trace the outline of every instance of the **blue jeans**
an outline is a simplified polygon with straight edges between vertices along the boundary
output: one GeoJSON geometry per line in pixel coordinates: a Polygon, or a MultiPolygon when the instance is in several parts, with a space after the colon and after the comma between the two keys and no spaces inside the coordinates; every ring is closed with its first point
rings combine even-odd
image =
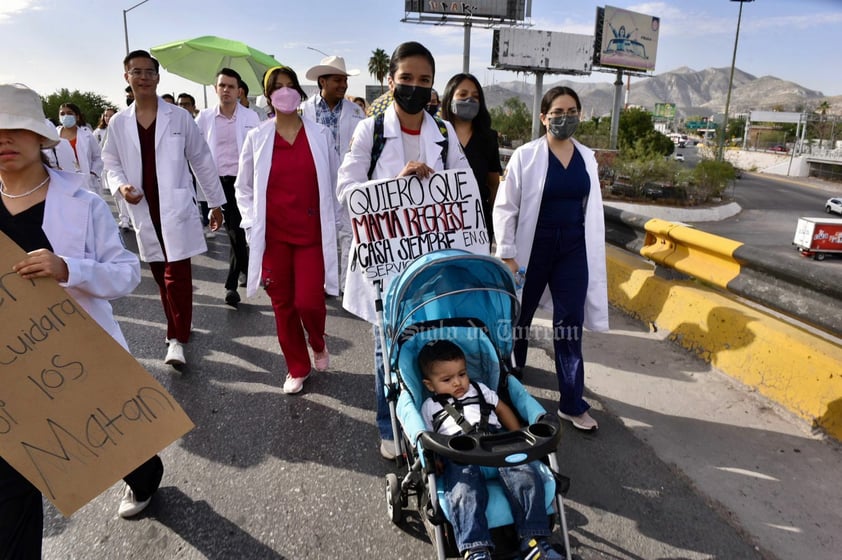
{"type": "Polygon", "coordinates": [[[390,440],[394,440],[394,436],[392,428],[391,416],[387,400],[385,394],[385,383],[384,381],[385,371],[383,359],[383,351],[380,340],[380,330],[378,325],[374,325],[372,331],[374,338],[375,385],[376,411],[376,422],[381,439],[390,440]]]}
{"type": "MultiPolygon", "coordinates": [[[[450,510],[450,520],[458,549],[461,555],[468,550],[479,548],[493,548],[485,513],[488,502],[488,494],[484,476],[480,466],[460,464],[452,461],[445,461],[443,480],[446,490],[445,494],[450,510]]],[[[500,481],[506,493],[516,528],[520,539],[532,537],[547,537],[550,533],[545,503],[544,485],[537,466],[534,462],[512,467],[503,467],[498,469],[500,481]]]]}

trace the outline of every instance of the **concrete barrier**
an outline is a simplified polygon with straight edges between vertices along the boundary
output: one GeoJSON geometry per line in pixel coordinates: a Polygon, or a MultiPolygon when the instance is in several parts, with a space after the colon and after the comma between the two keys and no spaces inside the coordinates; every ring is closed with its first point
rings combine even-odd
{"type": "Polygon", "coordinates": [[[647,257],[661,265],[734,293],[823,330],[835,337],[842,338],[842,313],[838,312],[842,294],[842,284],[831,270],[821,269],[806,271],[794,263],[783,261],[772,252],[746,246],[741,243],[677,224],[609,207],[605,207],[606,235],[608,242],[647,257]]]}
{"type": "Polygon", "coordinates": [[[752,387],[838,440],[842,440],[842,348],[836,341],[822,337],[771,313],[746,304],[735,296],[701,284],[693,279],[665,279],[656,274],[655,265],[638,256],[609,245],[607,249],[609,298],[613,305],[657,329],[666,329],[671,340],[692,351],[728,375],[752,387]]]}

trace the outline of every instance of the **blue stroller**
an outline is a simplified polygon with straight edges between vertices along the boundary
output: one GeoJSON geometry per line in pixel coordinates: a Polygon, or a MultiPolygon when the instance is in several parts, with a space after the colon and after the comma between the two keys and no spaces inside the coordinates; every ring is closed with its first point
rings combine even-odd
{"type": "MultiPolygon", "coordinates": [[[[571,558],[562,494],[570,482],[559,474],[555,451],[561,436],[560,423],[555,414],[548,414],[513,375],[509,375],[508,357],[512,349],[512,327],[519,310],[513,275],[497,258],[452,249],[433,252],[418,258],[392,281],[384,300],[380,319],[387,393],[400,466],[406,465],[406,474],[400,477],[394,473],[386,474],[385,493],[389,515],[394,523],[400,523],[410,496],[416,497],[418,510],[436,549],[438,560],[444,560],[450,554],[457,555],[442,485],[435,472],[435,457],[442,457],[485,467],[513,466],[541,459],[548,521],[552,526],[557,520],[561,527],[567,560],[571,558]],[[426,430],[420,411],[422,403],[430,394],[424,386],[416,358],[422,346],[433,339],[447,339],[458,344],[463,350],[471,376],[497,392],[521,418],[524,428],[514,432],[461,434],[446,436],[426,430]]],[[[497,468],[483,468],[490,499],[485,513],[496,542],[499,533],[512,533],[513,517],[502,486],[496,478],[497,468]]]]}

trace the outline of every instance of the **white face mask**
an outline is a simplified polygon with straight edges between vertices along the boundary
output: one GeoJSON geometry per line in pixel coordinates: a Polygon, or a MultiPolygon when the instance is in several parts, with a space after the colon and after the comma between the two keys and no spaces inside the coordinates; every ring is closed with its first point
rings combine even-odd
{"type": "Polygon", "coordinates": [[[76,119],[75,115],[69,114],[60,115],[59,119],[62,126],[66,128],[73,128],[76,124],[76,119]]]}

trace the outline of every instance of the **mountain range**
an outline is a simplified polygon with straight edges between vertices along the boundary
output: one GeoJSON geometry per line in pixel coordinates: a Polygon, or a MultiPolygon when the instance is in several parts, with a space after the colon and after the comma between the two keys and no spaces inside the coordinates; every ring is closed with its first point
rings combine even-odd
{"type": "MultiPolygon", "coordinates": [[[[652,111],[656,103],[676,103],[676,117],[699,116],[705,117],[723,113],[727,97],[730,68],[709,68],[699,71],[684,67],[646,78],[632,77],[628,95],[628,104],[652,111]]],[[[757,77],[735,68],[729,113],[733,115],[751,110],[774,110],[791,111],[814,110],[822,101],[827,100],[831,107],[829,113],[842,114],[842,95],[828,97],[822,93],[773,76],[757,77]]],[[[580,97],[585,115],[589,117],[611,114],[615,87],[610,83],[586,83],[564,80],[548,83],[552,75],[545,75],[543,92],[558,85],[572,87],[580,97]]],[[[535,86],[518,80],[483,86],[488,107],[499,106],[511,97],[519,97],[531,110],[535,86]]],[[[623,98],[625,104],[627,81],[624,77],[623,98]]]]}

